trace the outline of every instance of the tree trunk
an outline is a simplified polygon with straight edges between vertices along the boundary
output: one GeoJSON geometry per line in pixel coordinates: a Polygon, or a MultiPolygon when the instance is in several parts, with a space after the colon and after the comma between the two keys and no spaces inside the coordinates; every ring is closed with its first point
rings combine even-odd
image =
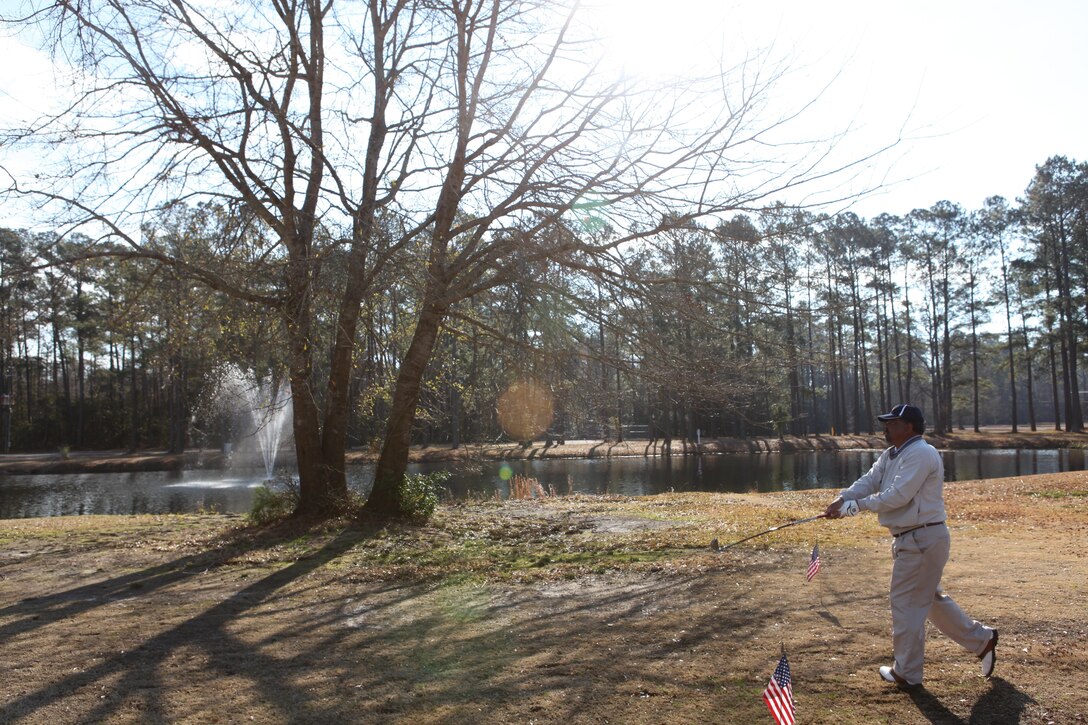
{"type": "Polygon", "coordinates": [[[1032,363],[1033,359],[1030,342],[1027,331],[1026,324],[1022,319],[1022,331],[1024,343],[1025,355],[1027,396],[1028,414],[1030,429],[1034,433],[1037,429],[1037,422],[1035,408],[1034,393],[1033,370],[1032,363]]]}
{"type": "Polygon", "coordinates": [[[461,443],[462,413],[461,391],[459,387],[456,383],[450,386],[450,394],[451,398],[450,403],[451,410],[450,417],[450,442],[452,450],[460,448],[461,443]]]}
{"type": "Polygon", "coordinates": [[[938,305],[932,260],[932,249],[927,244],[926,251],[926,264],[929,295],[926,301],[929,310],[930,323],[926,331],[930,364],[930,382],[932,390],[932,398],[933,410],[932,414],[934,433],[939,434],[944,432],[941,408],[943,401],[941,386],[943,379],[940,373],[938,305]]]}
{"type": "MultiPolygon", "coordinates": [[[[309,382],[310,378],[300,373],[297,357],[298,349],[292,349],[292,362],[289,377],[292,396],[292,425],[295,442],[296,463],[300,482],[300,499],[295,514],[300,516],[313,515],[320,516],[330,513],[341,501],[341,492],[330,480],[330,472],[321,455],[320,421],[317,407],[309,382]]],[[[339,480],[343,480],[343,470],[341,466],[339,480]]],[[[334,471],[332,481],[336,480],[334,471]]]]}
{"type": "Polygon", "coordinates": [[[26,321],[24,321],[22,340],[22,354],[24,366],[24,383],[26,387],[25,414],[25,419],[28,425],[32,422],[34,409],[37,398],[34,394],[33,385],[33,378],[31,370],[31,360],[29,352],[29,332],[26,328],[26,321]]]}
{"type": "MultiPolygon", "coordinates": [[[[853,285],[855,316],[855,345],[860,375],[863,407],[857,400],[855,404],[855,409],[864,420],[864,431],[870,434],[874,433],[874,418],[872,406],[872,390],[868,362],[869,352],[867,346],[864,315],[860,295],[855,277],[853,285]]],[[[860,433],[863,428],[859,420],[855,422],[856,431],[860,433]]]]}
{"type": "MultiPolygon", "coordinates": [[[[1050,312],[1055,308],[1052,298],[1052,291],[1050,271],[1051,266],[1049,256],[1044,256],[1048,263],[1042,267],[1042,278],[1045,296],[1043,325],[1046,337],[1048,358],[1050,371],[1054,429],[1059,432],[1062,428],[1061,423],[1062,418],[1058,394],[1058,381],[1056,355],[1054,349],[1054,338],[1053,319],[1050,312]]],[[[1044,246],[1044,255],[1049,255],[1049,248],[1044,246]]]]}
{"type": "Polygon", "coordinates": [[[140,418],[138,404],[138,383],[136,365],[136,356],[137,338],[133,334],[130,341],[130,387],[131,407],[130,411],[131,423],[129,450],[135,452],[139,446],[139,422],[140,418]]]}
{"type": "Polygon", "coordinates": [[[1012,424],[1011,429],[1013,433],[1018,433],[1018,394],[1016,381],[1013,333],[1011,318],[1011,303],[1008,274],[1008,267],[1006,262],[1004,241],[1001,240],[999,246],[1001,265],[1004,303],[1006,314],[1006,325],[1007,347],[1010,381],[1012,424]]]}
{"type": "Polygon", "coordinates": [[[1061,387],[1066,431],[1072,430],[1073,421],[1071,372],[1072,364],[1070,360],[1070,352],[1065,331],[1061,325],[1059,331],[1059,359],[1061,367],[1061,387]]]}
{"type": "Polygon", "coordinates": [[[815,361],[819,358],[815,346],[815,317],[813,313],[812,292],[814,287],[810,271],[806,288],[806,313],[805,317],[806,337],[805,344],[807,363],[806,368],[807,372],[806,381],[808,385],[809,401],[808,417],[805,428],[806,433],[810,431],[819,436],[822,430],[817,403],[817,378],[815,361]]]}
{"type": "MultiPolygon", "coordinates": [[[[320,459],[323,472],[317,493],[319,499],[306,507],[316,511],[328,511],[340,505],[347,497],[345,466],[350,405],[351,374],[354,361],[355,340],[365,286],[361,273],[353,274],[341,300],[326,389],[324,418],[320,428],[320,459]]],[[[361,263],[351,265],[353,269],[361,269],[361,263]]],[[[312,368],[312,359],[303,363],[312,368]]],[[[315,407],[313,415],[320,415],[315,407]]]]}
{"type": "Polygon", "coordinates": [[[801,432],[801,414],[802,406],[799,369],[799,354],[794,327],[794,315],[792,307],[792,297],[790,293],[791,278],[787,267],[784,271],[785,285],[786,342],[787,356],[787,372],[789,392],[789,430],[791,434],[798,436],[801,432]]]}
{"type": "Polygon", "coordinates": [[[944,425],[943,432],[948,433],[952,431],[954,413],[953,408],[950,323],[951,317],[951,295],[949,285],[949,268],[950,262],[946,259],[942,284],[943,319],[942,332],[942,367],[943,379],[942,390],[944,397],[942,408],[944,425]]]}
{"type": "Polygon", "coordinates": [[[406,471],[410,450],[411,432],[423,377],[434,347],[442,321],[447,311],[445,307],[433,301],[437,295],[428,294],[424,301],[410,346],[402,362],[395,387],[385,440],[375,471],[373,489],[363,508],[365,513],[386,517],[395,517],[403,514],[400,506],[399,487],[406,471]]]}
{"type": "Polygon", "coordinates": [[[75,447],[84,448],[84,428],[86,397],[86,391],[85,387],[86,375],[84,355],[85,349],[85,336],[84,321],[85,315],[82,288],[82,274],[76,274],[76,320],[77,358],[77,406],[74,439],[75,447]]]}
{"type": "Polygon", "coordinates": [[[1061,328],[1063,336],[1063,365],[1065,378],[1066,412],[1066,430],[1070,432],[1083,432],[1084,428],[1079,389],[1077,323],[1073,301],[1072,289],[1071,262],[1067,234],[1061,236],[1059,267],[1061,271],[1059,275],[1059,300],[1062,311],[1061,318],[1061,328]]]}
{"type": "Polygon", "coordinates": [[[970,275],[969,294],[971,337],[972,375],[973,403],[973,428],[974,432],[980,432],[979,411],[979,386],[978,353],[978,327],[974,294],[975,284],[974,273],[970,275]]]}
{"type": "Polygon", "coordinates": [[[825,262],[827,301],[828,384],[829,430],[831,435],[841,435],[845,432],[841,424],[840,396],[839,391],[840,377],[838,373],[836,334],[836,320],[834,287],[830,257],[825,262]]]}
{"type": "Polygon", "coordinates": [[[838,407],[840,415],[839,428],[840,434],[847,434],[849,421],[846,393],[847,388],[846,381],[847,372],[845,368],[845,338],[843,330],[841,317],[836,316],[837,355],[838,377],[837,386],[839,398],[838,407]]]}
{"type": "MultiPolygon", "coordinates": [[[[624,442],[623,421],[623,400],[621,382],[621,371],[618,365],[615,368],[616,398],[615,396],[616,416],[617,442],[624,442]]],[[[619,349],[619,339],[617,335],[617,355],[616,359],[620,360],[619,349]]]]}
{"type": "Polygon", "coordinates": [[[885,292],[882,288],[879,292],[879,301],[877,307],[876,329],[877,333],[877,347],[876,354],[878,367],[877,371],[879,392],[878,405],[881,411],[884,412],[890,409],[887,392],[890,385],[890,372],[887,359],[887,309],[885,292]]]}
{"type": "MultiPolygon", "coordinates": [[[[370,287],[366,270],[367,250],[377,246],[379,232],[376,223],[378,184],[381,164],[380,157],[388,131],[385,119],[391,80],[386,76],[384,57],[386,26],[375,19],[372,26],[375,52],[374,99],[364,170],[361,202],[353,218],[352,243],[348,265],[350,271],[347,284],[340,302],[325,399],[325,412],[321,433],[321,456],[324,472],[325,499],[313,505],[323,508],[337,505],[338,501],[346,499],[345,454],[347,443],[348,422],[351,408],[349,393],[356,346],[356,335],[364,295],[370,287]]],[[[313,235],[312,226],[308,230],[309,239],[313,235]]]]}
{"type": "MultiPolygon", "coordinates": [[[[306,235],[300,234],[286,273],[285,285],[287,292],[283,313],[288,342],[289,377],[292,396],[292,422],[301,495],[294,514],[301,516],[325,516],[337,510],[345,502],[347,491],[344,470],[344,436],[346,432],[346,417],[340,431],[340,444],[337,450],[323,446],[322,425],[316,392],[313,388],[312,289],[310,261],[305,255],[306,235]]],[[[330,369],[330,387],[334,373],[330,369]]]]}
{"type": "Polygon", "coordinates": [[[909,286],[910,281],[907,277],[909,265],[904,264],[904,326],[906,338],[906,357],[907,363],[906,367],[905,382],[902,386],[901,392],[902,396],[900,402],[905,403],[911,402],[914,356],[914,343],[911,317],[910,313],[909,286]]]}
{"type": "Polygon", "coordinates": [[[1053,408],[1054,424],[1054,430],[1058,431],[1062,431],[1062,418],[1058,394],[1058,384],[1057,363],[1054,348],[1053,333],[1051,330],[1048,334],[1048,340],[1047,345],[1049,358],[1053,408]]]}
{"type": "Polygon", "coordinates": [[[828,325],[829,329],[828,334],[829,355],[828,380],[829,429],[831,435],[842,435],[846,433],[842,423],[843,414],[841,410],[840,380],[839,367],[836,350],[836,340],[834,332],[834,320],[829,316],[828,325]]]}

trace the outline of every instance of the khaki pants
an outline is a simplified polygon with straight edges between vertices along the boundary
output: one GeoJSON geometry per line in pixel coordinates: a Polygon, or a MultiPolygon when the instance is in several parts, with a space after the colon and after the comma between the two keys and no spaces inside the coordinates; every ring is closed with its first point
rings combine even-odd
{"type": "Polygon", "coordinates": [[[992,635],[993,630],[968,617],[953,600],[942,592],[940,582],[944,567],[949,557],[950,539],[947,527],[940,525],[917,529],[894,538],[892,547],[893,563],[890,591],[893,629],[894,669],[903,679],[915,684],[922,682],[925,640],[925,623],[927,618],[945,635],[977,656],[984,650],[992,635]]]}

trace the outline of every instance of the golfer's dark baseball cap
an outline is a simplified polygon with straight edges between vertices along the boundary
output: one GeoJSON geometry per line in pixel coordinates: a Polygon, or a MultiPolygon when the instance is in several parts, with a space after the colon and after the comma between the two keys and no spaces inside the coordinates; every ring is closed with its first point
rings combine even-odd
{"type": "Polygon", "coordinates": [[[910,423],[917,428],[924,428],[925,421],[922,411],[917,407],[910,404],[901,404],[896,406],[888,413],[877,416],[880,421],[885,422],[893,420],[900,419],[910,423]]]}

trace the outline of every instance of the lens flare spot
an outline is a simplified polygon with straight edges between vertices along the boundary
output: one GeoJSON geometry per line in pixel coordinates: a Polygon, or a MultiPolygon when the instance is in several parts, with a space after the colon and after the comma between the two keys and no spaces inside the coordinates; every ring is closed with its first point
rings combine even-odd
{"type": "Polygon", "coordinates": [[[519,441],[529,441],[542,434],[551,425],[554,415],[554,408],[552,396],[546,388],[532,381],[522,381],[511,384],[499,398],[497,409],[499,420],[505,432],[513,439],[519,441]]]}
{"type": "Polygon", "coordinates": [[[509,465],[504,463],[500,466],[498,475],[501,480],[506,481],[510,480],[513,475],[513,470],[509,465]]]}

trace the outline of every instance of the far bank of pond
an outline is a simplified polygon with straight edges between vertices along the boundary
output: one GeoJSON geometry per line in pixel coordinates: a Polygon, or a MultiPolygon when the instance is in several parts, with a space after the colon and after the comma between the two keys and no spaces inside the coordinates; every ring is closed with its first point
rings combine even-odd
{"type": "MultiPolygon", "coordinates": [[[[411,462],[459,460],[499,460],[563,458],[606,458],[801,452],[806,451],[843,451],[865,449],[883,450],[887,445],[882,435],[869,434],[830,436],[826,435],[703,439],[698,442],[682,439],[672,441],[637,439],[619,442],[607,440],[574,440],[561,443],[536,442],[526,445],[507,443],[463,445],[455,449],[446,444],[412,447],[411,462]]],[[[963,431],[941,436],[925,435],[926,439],[939,450],[983,449],[1043,449],[1088,448],[1088,434],[1049,430],[1011,432],[1006,429],[988,429],[978,433],[963,431]]],[[[377,461],[377,455],[371,452],[352,451],[347,454],[350,462],[360,463],[377,461]]]]}
{"type": "MultiPolygon", "coordinates": [[[[671,441],[638,439],[619,442],[606,440],[572,440],[561,443],[537,441],[524,445],[516,443],[468,444],[454,448],[447,444],[415,446],[410,451],[410,463],[505,460],[532,460],[574,458],[601,459],[605,458],[710,456],[728,454],[788,453],[806,451],[837,451],[882,449],[887,445],[881,435],[832,435],[702,439],[699,443],[677,438],[671,441]]],[[[201,469],[214,470],[228,468],[231,462],[217,450],[193,450],[180,454],[169,454],[162,451],[83,451],[0,455],[0,474],[105,473],[201,469]]],[[[930,443],[941,450],[992,449],[1027,450],[1088,448],[1088,434],[1049,430],[1011,432],[1006,429],[989,429],[979,433],[963,431],[944,436],[925,436],[930,443]]],[[[377,462],[377,451],[353,449],[346,453],[347,464],[364,464],[377,462]]],[[[289,441],[281,445],[280,466],[290,466],[293,455],[289,441]]],[[[250,456],[256,460],[256,453],[241,450],[234,458],[250,456]]]]}

